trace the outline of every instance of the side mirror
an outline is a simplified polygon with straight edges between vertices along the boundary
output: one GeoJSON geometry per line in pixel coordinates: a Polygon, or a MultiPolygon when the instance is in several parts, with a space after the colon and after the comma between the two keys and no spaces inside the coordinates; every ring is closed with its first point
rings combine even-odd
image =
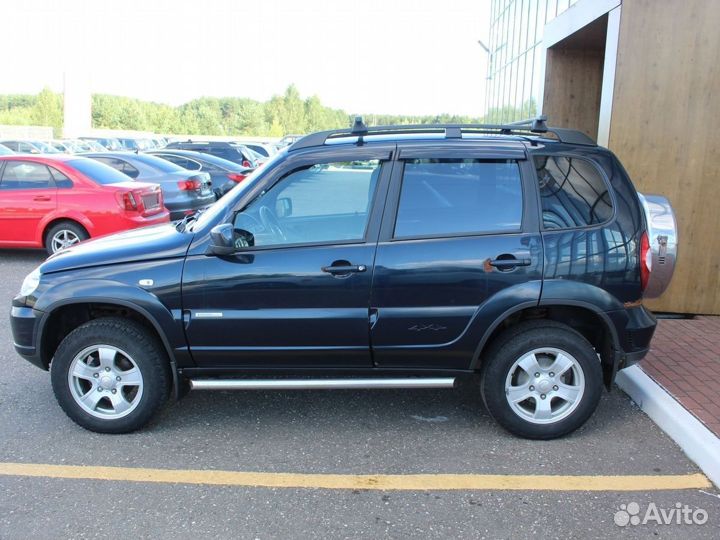
{"type": "Polygon", "coordinates": [[[277,199],[275,213],[278,218],[285,218],[291,216],[293,208],[291,198],[284,197],[277,199]]]}
{"type": "Polygon", "coordinates": [[[229,223],[226,223],[215,226],[210,232],[211,238],[211,244],[208,249],[208,253],[216,255],[229,255],[235,252],[234,235],[233,225],[229,223]]]}

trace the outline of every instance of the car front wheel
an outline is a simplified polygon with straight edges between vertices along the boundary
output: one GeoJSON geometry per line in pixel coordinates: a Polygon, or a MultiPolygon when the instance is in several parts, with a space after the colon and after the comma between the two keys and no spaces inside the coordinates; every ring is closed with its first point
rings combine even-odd
{"type": "Polygon", "coordinates": [[[519,436],[535,439],[551,439],[570,433],[584,424],[598,406],[602,387],[602,371],[599,358],[591,344],[580,334],[567,326],[551,321],[533,321],[520,324],[503,333],[492,345],[487,353],[482,375],[481,390],[484,401],[491,415],[507,430],[519,436]]]}
{"type": "Polygon", "coordinates": [[[60,406],[73,421],[89,430],[104,433],[124,433],[136,430],[144,426],[167,400],[170,386],[170,372],[166,354],[161,344],[148,330],[134,321],[114,318],[104,318],[90,321],[71,332],[60,344],[51,363],[51,376],[53,389],[60,406]]]}

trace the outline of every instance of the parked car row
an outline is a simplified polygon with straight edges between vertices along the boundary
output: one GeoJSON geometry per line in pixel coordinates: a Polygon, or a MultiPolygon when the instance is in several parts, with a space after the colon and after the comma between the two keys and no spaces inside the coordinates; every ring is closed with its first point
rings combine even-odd
{"type": "Polygon", "coordinates": [[[112,137],[81,137],[82,141],[93,142],[103,147],[104,149],[112,151],[144,151],[162,148],[169,142],[164,137],[120,137],[116,138],[112,137]]]}
{"type": "Polygon", "coordinates": [[[247,147],[239,143],[222,141],[196,141],[189,139],[184,142],[171,142],[165,147],[169,149],[188,150],[213,155],[242,165],[247,168],[255,168],[261,165],[266,160],[264,158],[247,147]]]}
{"type": "Polygon", "coordinates": [[[209,154],[186,150],[166,148],[161,150],[151,151],[147,153],[161,158],[190,171],[200,171],[209,173],[215,194],[218,199],[223,196],[236,185],[245,179],[254,170],[231,161],[209,154]]]}
{"type": "Polygon", "coordinates": [[[163,192],[158,184],[135,181],[113,168],[92,159],[77,156],[59,155],[52,156],[10,155],[0,157],[0,247],[44,248],[51,254],[86,239],[135,228],[169,221],[170,214],[164,205],[163,192]]]}
{"type": "Polygon", "coordinates": [[[152,155],[141,153],[113,152],[89,153],[83,155],[109,166],[135,180],[158,184],[161,188],[163,193],[165,206],[170,213],[170,220],[180,219],[212,204],[217,198],[213,190],[210,176],[207,172],[189,171],[171,162],[152,155]]]}
{"type": "Polygon", "coordinates": [[[167,149],[150,153],[105,150],[72,155],[57,152],[53,154],[15,154],[10,150],[0,157],[0,247],[44,248],[51,254],[89,238],[170,220],[179,220],[207,208],[252,173],[254,169],[211,155],[192,151],[167,149]]]}
{"type": "Polygon", "coordinates": [[[242,144],[230,141],[189,141],[166,143],[165,139],[148,143],[149,139],[101,138],[83,138],[45,141],[27,140],[9,140],[0,145],[0,247],[44,248],[51,254],[89,238],[170,220],[179,220],[207,208],[241,182],[278,150],[274,146],[261,143],[242,144]]]}

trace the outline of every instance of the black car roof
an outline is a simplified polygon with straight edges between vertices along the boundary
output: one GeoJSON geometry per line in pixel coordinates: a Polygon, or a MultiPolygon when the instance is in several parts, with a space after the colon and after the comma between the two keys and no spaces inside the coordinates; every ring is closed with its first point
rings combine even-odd
{"type": "Polygon", "coordinates": [[[171,154],[207,162],[217,166],[233,170],[246,170],[248,169],[236,163],[211,154],[189,150],[165,147],[166,148],[145,152],[151,155],[171,154]]]}

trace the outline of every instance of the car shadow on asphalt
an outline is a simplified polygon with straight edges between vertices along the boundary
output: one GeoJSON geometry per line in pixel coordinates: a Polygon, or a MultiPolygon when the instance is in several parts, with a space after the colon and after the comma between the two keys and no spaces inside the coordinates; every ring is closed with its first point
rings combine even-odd
{"type": "Polygon", "coordinates": [[[38,264],[42,263],[47,258],[47,254],[44,250],[34,249],[0,249],[0,262],[4,262],[38,264]]]}

